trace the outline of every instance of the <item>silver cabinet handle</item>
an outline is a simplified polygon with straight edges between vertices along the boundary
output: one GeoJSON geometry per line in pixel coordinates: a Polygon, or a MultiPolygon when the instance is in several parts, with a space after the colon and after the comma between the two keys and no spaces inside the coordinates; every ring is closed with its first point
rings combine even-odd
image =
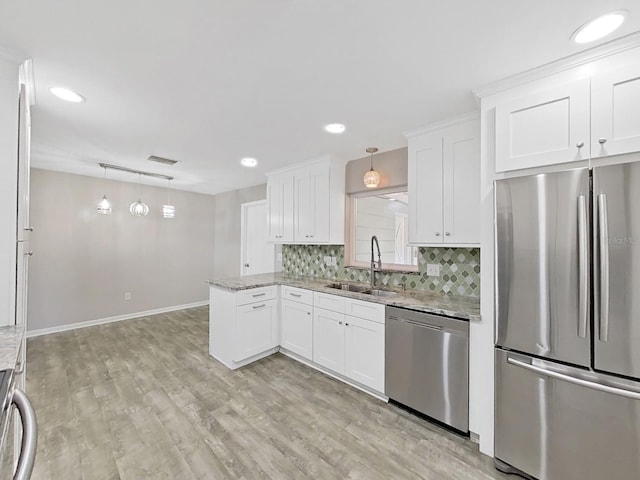
{"type": "Polygon", "coordinates": [[[580,149],[581,148],[584,146],[584,142],[580,141],[576,144],[576,147],[580,149]]]}
{"type": "Polygon", "coordinates": [[[265,292],[261,292],[263,293],[252,294],[252,297],[257,298],[255,297],[265,296],[266,294],[265,292]]]}
{"type": "Polygon", "coordinates": [[[311,315],[311,312],[307,312],[307,315],[311,315]]]}
{"type": "Polygon", "coordinates": [[[30,226],[31,227],[25,227],[24,230],[27,231],[33,232],[34,231],[34,227],[30,226]]]}
{"type": "Polygon", "coordinates": [[[249,263],[245,263],[244,266],[244,267],[248,268],[250,266],[249,263]]]}
{"type": "Polygon", "coordinates": [[[312,234],[310,234],[309,237],[312,238],[315,236],[312,234]]]}
{"type": "Polygon", "coordinates": [[[299,294],[298,294],[290,292],[290,296],[297,297],[295,298],[299,298],[303,295],[299,294]]]}
{"type": "Polygon", "coordinates": [[[253,306],[252,308],[254,309],[258,309],[266,307],[266,304],[260,304],[262,305],[253,306]]]}
{"type": "Polygon", "coordinates": [[[23,432],[20,455],[18,461],[14,480],[29,480],[33,470],[37,448],[37,423],[34,410],[26,394],[21,389],[14,389],[12,402],[16,407],[20,414],[23,432]]]}
{"type": "Polygon", "coordinates": [[[578,330],[578,336],[582,338],[586,337],[588,315],[589,313],[589,282],[588,237],[586,197],[583,195],[578,196],[578,235],[579,275],[579,307],[578,330]]]}
{"type": "Polygon", "coordinates": [[[445,232],[445,234],[446,236],[450,236],[450,232],[445,232]]]}
{"type": "Polygon", "coordinates": [[[435,236],[440,236],[440,232],[435,232],[435,236]]]}
{"type": "Polygon", "coordinates": [[[598,142],[602,145],[606,143],[607,141],[607,139],[603,137],[602,137],[598,139],[598,142]]]}
{"type": "Polygon", "coordinates": [[[599,340],[603,342],[608,342],[609,318],[609,261],[608,230],[607,205],[606,194],[598,194],[598,215],[599,237],[599,249],[600,289],[599,336],[599,340]]]}
{"type": "Polygon", "coordinates": [[[26,256],[33,256],[34,252],[33,251],[29,251],[24,254],[26,256]]]}
{"type": "Polygon", "coordinates": [[[345,323],[345,326],[349,326],[349,323],[345,323]]]}
{"type": "Polygon", "coordinates": [[[309,235],[305,235],[305,238],[309,238],[309,235]]]}
{"type": "Polygon", "coordinates": [[[613,394],[637,400],[640,400],[640,393],[635,392],[598,383],[583,379],[530,364],[508,357],[507,360],[508,363],[546,376],[596,390],[613,394]]]}
{"type": "Polygon", "coordinates": [[[341,325],[344,323],[341,321],[338,322],[340,326],[341,325]]]}

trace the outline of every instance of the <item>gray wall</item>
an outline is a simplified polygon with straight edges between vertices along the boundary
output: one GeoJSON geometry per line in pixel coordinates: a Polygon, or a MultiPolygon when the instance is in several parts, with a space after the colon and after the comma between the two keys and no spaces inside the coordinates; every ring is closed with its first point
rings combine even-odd
{"type": "Polygon", "coordinates": [[[266,199],[266,184],[256,186],[224,193],[216,194],[215,215],[215,242],[214,261],[215,269],[214,273],[217,278],[241,275],[240,263],[241,253],[241,204],[243,203],[266,199]]]}
{"type": "Polygon", "coordinates": [[[28,330],[34,330],[208,300],[208,288],[205,281],[213,276],[214,254],[214,216],[216,201],[214,196],[171,190],[171,201],[176,207],[176,218],[162,219],[161,208],[167,197],[166,188],[148,186],[36,169],[32,169],[31,186],[31,223],[34,227],[31,244],[34,255],[30,261],[28,330]],[[147,217],[133,217],[128,210],[129,204],[140,196],[151,209],[147,217]],[[99,215],[95,209],[105,191],[114,209],[112,215],[99,215]],[[131,301],[124,301],[124,292],[132,292],[131,301]]]}
{"type": "MultiPolygon", "coordinates": [[[[373,168],[381,174],[381,182],[378,189],[388,188],[402,186],[406,186],[408,182],[408,150],[406,147],[374,155],[373,160],[373,168]]],[[[351,194],[365,192],[371,192],[372,190],[365,187],[363,183],[363,176],[370,168],[371,163],[370,156],[350,161],[346,167],[346,193],[351,194]]]]}

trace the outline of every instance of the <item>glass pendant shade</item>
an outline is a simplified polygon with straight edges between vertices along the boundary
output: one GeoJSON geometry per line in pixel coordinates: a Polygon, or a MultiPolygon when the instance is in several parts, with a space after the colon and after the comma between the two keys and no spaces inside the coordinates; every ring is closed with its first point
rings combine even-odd
{"type": "Polygon", "coordinates": [[[149,208],[146,204],[142,202],[140,198],[137,201],[132,203],[129,208],[131,214],[135,216],[146,216],[149,212],[149,208]]]}
{"type": "Polygon", "coordinates": [[[103,214],[110,214],[112,213],[112,209],[110,203],[107,198],[105,194],[102,199],[99,203],[97,209],[98,213],[103,214]]]}
{"type": "Polygon", "coordinates": [[[163,205],[162,212],[164,218],[174,218],[175,216],[175,206],[173,205],[163,205]]]}
{"type": "Polygon", "coordinates": [[[365,173],[363,180],[365,187],[370,188],[375,188],[379,186],[381,178],[380,174],[376,170],[372,169],[365,173]]]}
{"type": "Polygon", "coordinates": [[[377,152],[379,148],[373,147],[367,147],[366,152],[371,154],[370,161],[370,170],[366,172],[363,178],[363,183],[366,188],[376,188],[379,186],[381,179],[380,173],[373,169],[373,154],[377,152]]]}

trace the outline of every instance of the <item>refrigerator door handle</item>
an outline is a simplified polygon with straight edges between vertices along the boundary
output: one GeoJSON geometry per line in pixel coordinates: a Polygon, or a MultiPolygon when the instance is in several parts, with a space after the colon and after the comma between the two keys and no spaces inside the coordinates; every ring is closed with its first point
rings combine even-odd
{"type": "Polygon", "coordinates": [[[578,196],[578,234],[579,276],[579,306],[578,329],[578,336],[582,338],[586,338],[587,330],[587,324],[589,312],[589,265],[587,207],[586,197],[583,195],[578,196]]]}
{"type": "Polygon", "coordinates": [[[535,372],[539,374],[577,385],[603,392],[617,395],[636,400],[640,400],[640,393],[632,391],[601,384],[551,370],[533,365],[508,356],[507,361],[510,364],[535,372]]]}
{"type": "Polygon", "coordinates": [[[603,342],[608,342],[609,324],[609,257],[608,234],[607,201],[606,194],[602,193],[598,195],[598,216],[599,262],[600,283],[599,288],[600,297],[599,326],[599,340],[603,342]]]}

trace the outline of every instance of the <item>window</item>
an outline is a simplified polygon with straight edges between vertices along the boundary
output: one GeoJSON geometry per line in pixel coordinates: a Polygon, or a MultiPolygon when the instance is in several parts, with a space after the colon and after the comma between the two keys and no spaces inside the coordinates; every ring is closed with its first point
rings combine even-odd
{"type": "MultiPolygon", "coordinates": [[[[418,248],[408,245],[408,196],[405,188],[400,190],[368,192],[349,196],[350,203],[349,230],[345,252],[347,256],[347,265],[369,268],[371,259],[371,239],[374,234],[377,238],[380,246],[383,269],[410,271],[418,271],[417,258],[418,248]]],[[[377,261],[377,249],[374,257],[377,261]]]]}

